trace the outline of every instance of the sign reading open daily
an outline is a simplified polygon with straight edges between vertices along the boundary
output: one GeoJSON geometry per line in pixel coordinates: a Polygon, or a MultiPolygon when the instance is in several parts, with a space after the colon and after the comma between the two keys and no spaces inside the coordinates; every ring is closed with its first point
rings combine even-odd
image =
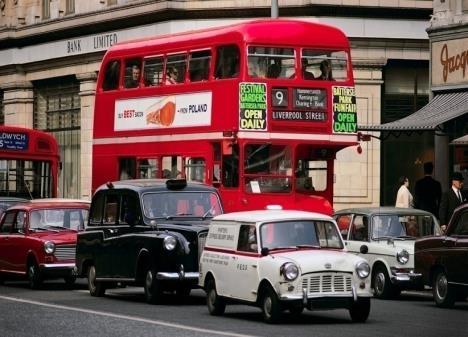
{"type": "Polygon", "coordinates": [[[267,88],[265,83],[240,83],[239,92],[240,92],[239,99],[239,130],[262,131],[267,131],[267,88]]]}

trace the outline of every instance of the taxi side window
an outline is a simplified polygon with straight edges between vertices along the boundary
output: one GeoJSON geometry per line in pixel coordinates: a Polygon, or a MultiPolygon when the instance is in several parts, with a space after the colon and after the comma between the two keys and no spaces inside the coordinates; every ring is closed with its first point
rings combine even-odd
{"type": "Polygon", "coordinates": [[[118,218],[118,196],[116,195],[107,195],[104,207],[104,214],[103,223],[110,224],[115,224],[118,218]]]}
{"type": "Polygon", "coordinates": [[[254,225],[241,225],[240,228],[238,246],[238,251],[256,252],[257,250],[257,240],[256,229],[254,225]]]}

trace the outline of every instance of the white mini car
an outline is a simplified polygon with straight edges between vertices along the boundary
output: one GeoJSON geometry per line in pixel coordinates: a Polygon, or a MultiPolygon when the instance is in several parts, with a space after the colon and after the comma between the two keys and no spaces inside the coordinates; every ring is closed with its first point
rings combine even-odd
{"type": "Polygon", "coordinates": [[[205,247],[200,260],[200,285],[206,290],[208,309],[211,315],[223,315],[227,302],[234,301],[255,305],[262,309],[264,320],[270,323],[276,322],[285,308],[294,314],[300,314],[305,307],[309,310],[343,308],[348,309],[352,320],[356,322],[365,322],[370,312],[370,266],[364,259],[346,252],[342,239],[335,221],[330,217],[322,214],[297,211],[274,210],[231,213],[217,216],[211,222],[205,247]]]}

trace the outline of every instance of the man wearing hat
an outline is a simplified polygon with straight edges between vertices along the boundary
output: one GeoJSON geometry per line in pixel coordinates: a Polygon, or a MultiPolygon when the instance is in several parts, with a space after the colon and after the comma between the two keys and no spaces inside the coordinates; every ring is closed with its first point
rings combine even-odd
{"type": "Polygon", "coordinates": [[[451,177],[452,184],[450,189],[443,194],[442,196],[439,213],[441,226],[444,232],[446,228],[455,208],[466,202],[466,199],[462,192],[464,176],[459,172],[454,172],[451,177]]]}

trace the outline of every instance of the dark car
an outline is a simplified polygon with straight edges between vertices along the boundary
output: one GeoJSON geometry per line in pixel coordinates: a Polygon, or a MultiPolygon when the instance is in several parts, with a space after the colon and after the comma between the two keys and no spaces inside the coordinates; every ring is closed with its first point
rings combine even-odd
{"type": "Polygon", "coordinates": [[[214,216],[222,213],[222,207],[219,195],[214,187],[198,183],[188,183],[182,179],[173,180],[150,179],[110,182],[98,188],[92,199],[88,228],[78,235],[77,252],[77,267],[79,276],[87,276],[89,291],[92,296],[103,296],[106,289],[118,286],[135,285],[144,287],[146,302],[157,303],[163,291],[175,292],[180,296],[188,296],[192,288],[197,287],[199,275],[199,259],[207,236],[209,220],[214,216]]]}
{"type": "Polygon", "coordinates": [[[396,297],[402,290],[413,289],[422,290],[423,286],[420,273],[414,272],[414,243],[417,238],[442,233],[436,217],[427,211],[410,208],[382,207],[369,207],[367,208],[354,208],[337,211],[334,216],[346,242],[347,250],[357,254],[366,259],[372,267],[372,285],[375,297],[385,299],[396,297]]]}
{"type": "Polygon", "coordinates": [[[18,203],[22,203],[30,201],[27,199],[20,198],[14,197],[9,197],[1,196],[0,199],[0,219],[2,215],[9,207],[10,207],[18,203]]]}
{"type": "Polygon", "coordinates": [[[38,199],[23,203],[18,203],[6,210],[0,224],[0,281],[7,276],[23,276],[28,278],[30,287],[34,289],[39,287],[45,278],[64,278],[67,284],[73,284],[76,278],[75,255],[77,232],[84,229],[89,209],[89,201],[69,199],[38,199]]]}
{"type": "Polygon", "coordinates": [[[416,241],[415,248],[415,262],[416,272],[422,274],[425,285],[432,286],[434,299],[437,306],[442,307],[449,307],[453,306],[456,300],[465,300],[468,295],[468,204],[464,204],[456,209],[448,225],[444,235],[422,238],[416,241]]]}

